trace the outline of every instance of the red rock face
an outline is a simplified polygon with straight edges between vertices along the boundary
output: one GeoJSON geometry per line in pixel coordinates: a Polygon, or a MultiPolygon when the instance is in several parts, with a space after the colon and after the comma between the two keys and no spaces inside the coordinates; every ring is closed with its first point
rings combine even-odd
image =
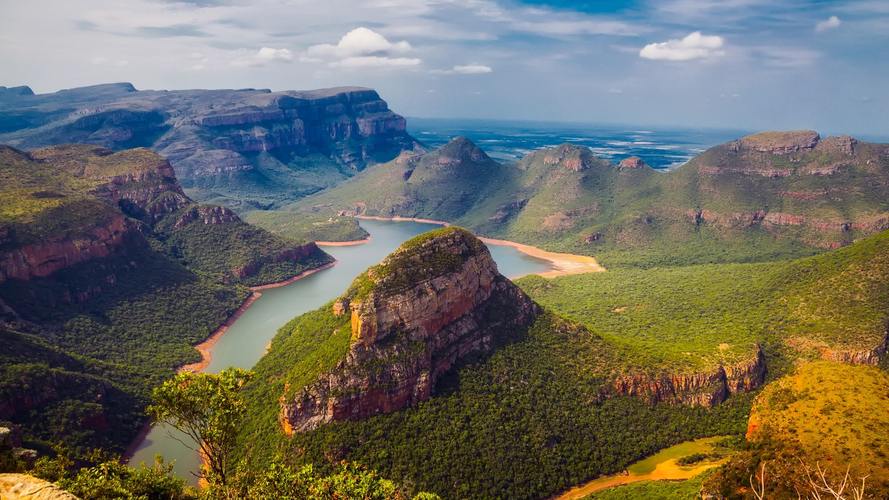
{"type": "MultiPolygon", "coordinates": [[[[419,282],[409,289],[395,293],[374,292],[359,301],[342,299],[335,303],[333,313],[351,315],[352,342],[347,356],[332,371],[321,376],[318,381],[301,390],[292,398],[282,397],[280,418],[285,432],[303,432],[332,421],[362,419],[374,415],[396,411],[429,399],[433,393],[437,380],[457,362],[472,354],[491,352],[496,343],[510,340],[520,335],[537,314],[537,306],[521,291],[498,273],[487,249],[482,250],[465,260],[459,269],[419,282]]],[[[428,255],[418,257],[421,261],[464,244],[457,238],[428,242],[428,255]]]]}
{"type": "Polygon", "coordinates": [[[60,270],[91,259],[107,257],[120,249],[128,238],[141,238],[138,232],[134,230],[122,215],[116,215],[106,224],[97,226],[74,238],[49,241],[23,246],[0,254],[0,283],[9,279],[27,280],[38,277],[46,277],[60,270]]]}
{"type": "Polygon", "coordinates": [[[640,169],[648,165],[640,158],[635,156],[631,156],[620,161],[619,166],[620,169],[640,169]]]}
{"type": "Polygon", "coordinates": [[[730,366],[720,366],[711,371],[686,375],[668,374],[653,376],[645,374],[622,376],[614,380],[612,384],[603,391],[603,397],[616,395],[640,397],[652,403],[667,402],[675,402],[698,406],[711,407],[724,401],[732,394],[750,391],[759,387],[764,381],[766,370],[764,357],[760,347],[756,346],[754,355],[751,359],[730,366]]]}

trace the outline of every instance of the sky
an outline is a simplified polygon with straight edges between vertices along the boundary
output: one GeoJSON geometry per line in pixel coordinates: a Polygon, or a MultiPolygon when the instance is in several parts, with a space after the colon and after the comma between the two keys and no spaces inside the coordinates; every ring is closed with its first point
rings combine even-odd
{"type": "Polygon", "coordinates": [[[106,82],[127,81],[142,89],[235,88],[245,87],[296,90],[348,85],[374,87],[394,110],[406,116],[536,120],[761,130],[812,128],[825,133],[855,133],[889,137],[889,0],[817,1],[777,0],[546,1],[468,0],[178,0],[0,0],[0,86],[30,85],[36,93],[106,82]]]}

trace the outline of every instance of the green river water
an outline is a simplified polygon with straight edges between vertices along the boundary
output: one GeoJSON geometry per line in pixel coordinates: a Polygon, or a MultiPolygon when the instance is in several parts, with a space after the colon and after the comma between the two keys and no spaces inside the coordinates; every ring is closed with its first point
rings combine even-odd
{"type": "MultiPolygon", "coordinates": [[[[354,278],[368,267],[377,263],[410,237],[441,226],[412,222],[394,222],[362,220],[361,224],[371,235],[371,242],[361,245],[323,248],[338,260],[334,266],[313,274],[286,286],[262,291],[262,296],[245,311],[212,348],[212,360],[206,371],[215,373],[232,366],[251,368],[262,356],[268,343],[280,327],[294,317],[317,308],[344,292],[354,278]]],[[[196,453],[181,443],[182,436],[178,436],[164,426],[155,426],[140,445],[130,462],[135,465],[141,462],[152,463],[155,455],[162,455],[166,461],[175,461],[174,470],[183,477],[194,479],[192,472],[199,468],[199,460],[196,453]]],[[[494,245],[488,246],[501,274],[513,278],[552,269],[548,262],[528,256],[511,247],[494,245]]]]}

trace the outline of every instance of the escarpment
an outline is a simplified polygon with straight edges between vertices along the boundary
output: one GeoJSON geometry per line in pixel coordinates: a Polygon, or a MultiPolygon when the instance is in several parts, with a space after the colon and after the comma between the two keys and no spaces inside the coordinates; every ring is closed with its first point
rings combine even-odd
{"type": "Polygon", "coordinates": [[[669,402],[687,404],[697,406],[711,407],[724,401],[732,394],[752,391],[761,386],[764,381],[766,372],[765,358],[758,344],[753,355],[748,359],[732,364],[719,366],[709,371],[684,374],[674,374],[666,373],[659,375],[642,374],[622,375],[615,378],[610,386],[603,388],[603,396],[632,396],[642,398],[652,403],[669,402]]]}
{"type": "Polygon", "coordinates": [[[347,317],[351,336],[347,353],[333,368],[305,387],[286,389],[280,400],[280,422],[287,433],[308,431],[330,421],[363,419],[376,414],[393,412],[416,404],[431,397],[440,378],[457,364],[490,353],[497,345],[519,339],[538,313],[538,308],[522,291],[501,275],[484,244],[465,230],[445,227],[410,240],[383,261],[356,279],[349,291],[335,302],[331,314],[347,317]]]}
{"type": "Polygon", "coordinates": [[[266,89],[141,91],[127,83],[95,86],[37,95],[8,88],[0,96],[0,113],[24,117],[0,131],[0,142],[27,149],[69,143],[94,144],[117,151],[137,147],[150,148],[168,158],[183,185],[193,189],[195,199],[225,199],[235,206],[247,201],[254,208],[322,189],[363,169],[366,165],[391,160],[403,152],[420,147],[407,132],[405,119],[389,109],[388,105],[372,88],[344,87],[306,91],[272,92],[266,89]],[[312,176],[300,175],[302,170],[312,170],[312,176]]]}

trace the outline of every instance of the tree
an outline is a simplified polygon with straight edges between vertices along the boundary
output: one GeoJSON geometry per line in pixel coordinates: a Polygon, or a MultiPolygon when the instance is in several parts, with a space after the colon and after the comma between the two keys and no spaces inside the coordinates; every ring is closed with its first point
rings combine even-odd
{"type": "Polygon", "coordinates": [[[148,411],[155,421],[165,423],[185,434],[194,443],[182,443],[202,454],[203,462],[201,474],[211,488],[225,490],[228,485],[234,466],[232,459],[237,433],[247,409],[241,398],[240,390],[253,374],[242,369],[231,368],[217,374],[183,372],[153,390],[153,404],[149,406],[148,411]]]}

